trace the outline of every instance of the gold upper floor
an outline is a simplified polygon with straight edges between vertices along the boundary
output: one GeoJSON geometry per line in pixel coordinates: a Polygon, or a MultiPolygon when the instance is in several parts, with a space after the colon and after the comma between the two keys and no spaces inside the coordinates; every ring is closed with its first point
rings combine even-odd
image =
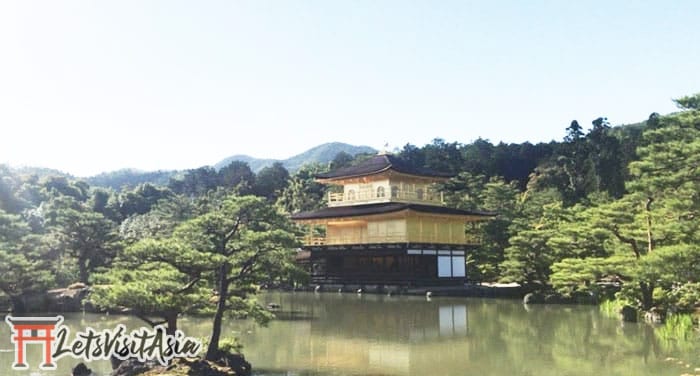
{"type": "Polygon", "coordinates": [[[342,180],[335,182],[337,189],[328,193],[328,207],[368,204],[387,202],[402,202],[444,206],[444,195],[436,187],[437,180],[410,176],[390,172],[376,176],[342,180]]]}
{"type": "Polygon", "coordinates": [[[438,205],[444,205],[444,197],[442,193],[430,188],[424,187],[401,188],[400,186],[395,185],[387,187],[382,185],[376,186],[371,185],[367,186],[359,186],[356,190],[350,187],[343,192],[328,192],[328,207],[389,202],[405,202],[438,205]]]}

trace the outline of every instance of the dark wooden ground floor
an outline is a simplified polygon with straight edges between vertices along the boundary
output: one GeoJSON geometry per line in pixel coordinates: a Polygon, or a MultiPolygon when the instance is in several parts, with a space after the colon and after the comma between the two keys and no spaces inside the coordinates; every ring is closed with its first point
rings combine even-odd
{"type": "Polygon", "coordinates": [[[312,284],[317,285],[339,284],[352,285],[398,285],[407,287],[449,285],[462,285],[467,281],[465,259],[468,250],[463,245],[406,244],[385,244],[334,246],[320,246],[306,247],[299,253],[297,260],[310,274],[312,284]]]}

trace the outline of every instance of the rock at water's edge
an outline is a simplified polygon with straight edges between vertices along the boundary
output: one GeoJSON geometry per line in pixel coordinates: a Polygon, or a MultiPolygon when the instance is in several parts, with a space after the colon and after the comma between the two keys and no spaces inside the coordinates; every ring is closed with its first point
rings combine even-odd
{"type": "Polygon", "coordinates": [[[663,323],[666,317],[666,312],[662,309],[660,309],[656,307],[652,307],[648,312],[645,312],[644,317],[646,321],[652,323],[656,324],[660,324],[663,323]]]}
{"type": "Polygon", "coordinates": [[[56,289],[50,290],[46,292],[46,298],[48,305],[48,310],[55,312],[80,312],[83,308],[83,303],[90,291],[90,287],[86,286],[83,284],[73,284],[67,288],[56,289]]]}
{"type": "Polygon", "coordinates": [[[153,363],[144,364],[135,360],[128,360],[122,363],[118,369],[112,372],[111,376],[155,376],[159,375],[178,376],[241,376],[245,373],[237,373],[231,368],[198,358],[180,358],[173,360],[171,365],[165,366],[153,363]]]}
{"type": "Polygon", "coordinates": [[[245,376],[250,376],[252,373],[252,368],[250,363],[246,361],[242,354],[233,354],[221,351],[216,358],[215,363],[228,367],[235,371],[236,375],[245,376]]]}
{"type": "Polygon", "coordinates": [[[633,307],[628,305],[624,305],[619,311],[621,319],[626,322],[637,322],[637,319],[638,315],[637,310],[633,307]]]}
{"type": "Polygon", "coordinates": [[[529,293],[524,296],[523,300],[523,304],[541,304],[545,302],[545,298],[542,294],[536,293],[529,293]]]}
{"type": "Polygon", "coordinates": [[[111,374],[111,376],[133,376],[142,374],[156,367],[156,363],[144,363],[139,361],[135,359],[130,359],[122,362],[111,374]]]}
{"type": "Polygon", "coordinates": [[[72,376],[92,376],[94,375],[91,369],[90,369],[83,363],[78,363],[72,370],[72,376]]]}

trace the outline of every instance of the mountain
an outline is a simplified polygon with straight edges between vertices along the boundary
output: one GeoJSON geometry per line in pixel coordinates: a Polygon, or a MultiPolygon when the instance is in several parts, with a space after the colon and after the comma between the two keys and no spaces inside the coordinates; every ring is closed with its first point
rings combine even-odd
{"type": "Polygon", "coordinates": [[[343,152],[347,153],[353,156],[363,153],[376,153],[376,150],[368,146],[356,146],[344,143],[336,142],[332,142],[319,145],[299,154],[283,160],[269,159],[260,159],[244,155],[236,155],[228,157],[217,163],[214,166],[217,170],[224,167],[232,162],[236,160],[246,162],[255,173],[263,168],[270,166],[276,162],[281,162],[288,171],[293,172],[308,163],[320,163],[324,164],[330,162],[338,153],[343,152]]]}
{"type": "Polygon", "coordinates": [[[178,174],[178,171],[151,171],[147,172],[134,169],[122,169],[114,171],[101,173],[84,179],[92,186],[109,187],[118,190],[125,186],[134,187],[143,183],[150,183],[158,185],[167,185],[170,178],[178,174]]]}
{"type": "Polygon", "coordinates": [[[246,155],[233,155],[222,160],[214,165],[215,170],[219,170],[234,161],[246,162],[249,166],[253,172],[257,172],[263,168],[270,166],[274,163],[280,161],[275,159],[267,159],[257,158],[246,155]]]}
{"type": "Polygon", "coordinates": [[[16,173],[20,175],[35,175],[40,178],[43,178],[52,176],[70,178],[74,178],[74,176],[68,173],[58,170],[49,168],[28,166],[24,166],[20,167],[12,167],[11,170],[16,173]]]}
{"type": "MultiPolygon", "coordinates": [[[[265,167],[270,166],[276,162],[281,162],[291,173],[297,170],[306,163],[329,163],[340,152],[345,152],[353,156],[362,153],[376,153],[376,149],[366,146],[355,146],[343,143],[334,142],[320,145],[312,148],[302,153],[284,160],[255,158],[245,155],[233,155],[215,164],[214,168],[219,169],[236,160],[248,163],[251,169],[256,173],[265,167]]],[[[148,171],[142,171],[134,169],[121,169],[114,171],[101,173],[84,179],[92,186],[108,187],[118,190],[124,187],[132,187],[144,183],[150,183],[158,185],[167,185],[170,178],[183,173],[185,171],[170,170],[148,171]]],[[[52,170],[44,169],[33,169],[36,171],[51,175],[52,170]]]]}

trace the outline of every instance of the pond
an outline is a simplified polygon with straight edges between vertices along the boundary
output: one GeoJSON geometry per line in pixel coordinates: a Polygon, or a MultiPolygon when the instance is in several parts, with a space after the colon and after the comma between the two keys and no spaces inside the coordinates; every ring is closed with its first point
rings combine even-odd
{"type": "MultiPolygon", "coordinates": [[[[658,340],[653,328],[646,324],[624,324],[604,316],[593,306],[524,306],[517,300],[458,298],[435,298],[325,293],[298,293],[270,292],[260,296],[261,302],[279,304],[278,318],[263,328],[243,319],[226,322],[225,334],[240,337],[246,357],[252,364],[257,375],[549,375],[671,375],[692,374],[700,364],[700,343],[680,346],[658,340]]],[[[42,371],[35,368],[41,357],[41,345],[29,345],[30,371],[11,371],[13,356],[9,326],[3,323],[0,327],[0,375],[68,375],[76,360],[66,358],[60,359],[58,371],[42,371]]],[[[110,328],[121,322],[131,329],[144,325],[139,319],[124,316],[85,314],[65,314],[66,322],[74,331],[90,326],[97,329],[110,328]]],[[[205,337],[209,332],[209,321],[200,318],[183,317],[179,325],[188,336],[205,337]]],[[[89,367],[103,376],[109,373],[108,361],[90,362],[89,367]]]]}

